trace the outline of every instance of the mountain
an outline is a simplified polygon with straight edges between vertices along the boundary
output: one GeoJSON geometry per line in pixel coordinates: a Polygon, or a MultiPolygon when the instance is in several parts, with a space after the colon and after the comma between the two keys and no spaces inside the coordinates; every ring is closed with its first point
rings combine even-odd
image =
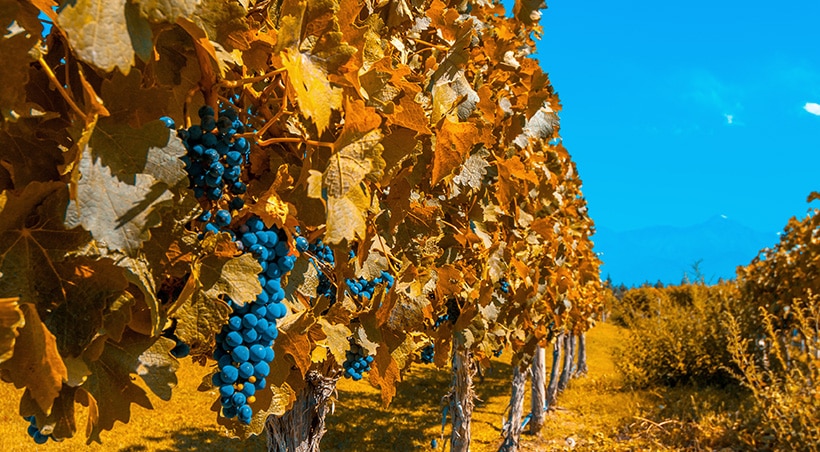
{"type": "Polygon", "coordinates": [[[603,278],[610,276],[615,284],[623,283],[629,286],[639,285],[646,281],[653,283],[659,280],[666,284],[679,284],[685,273],[693,278],[693,264],[700,261],[698,269],[708,282],[717,282],[718,278],[735,279],[737,266],[748,264],[758,253],[761,248],[773,246],[779,240],[776,234],[757,231],[738,222],[721,216],[716,216],[703,223],[687,227],[655,226],[621,232],[599,227],[593,238],[594,246],[604,263],[601,272],[603,278]]]}

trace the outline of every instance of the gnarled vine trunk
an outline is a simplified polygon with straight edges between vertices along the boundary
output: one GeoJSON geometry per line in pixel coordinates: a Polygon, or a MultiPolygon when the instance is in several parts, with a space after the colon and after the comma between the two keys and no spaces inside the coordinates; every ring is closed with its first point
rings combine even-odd
{"type": "Polygon", "coordinates": [[[561,351],[564,346],[565,333],[561,333],[556,337],[554,345],[553,356],[550,379],[547,391],[547,405],[548,409],[553,410],[556,404],[558,390],[559,376],[561,365],[561,351]]]}
{"type": "Polygon", "coordinates": [[[452,418],[451,452],[468,452],[470,448],[471,436],[470,432],[471,426],[471,418],[474,405],[475,394],[473,388],[473,378],[475,371],[470,351],[465,345],[463,335],[456,333],[453,339],[452,352],[452,381],[450,393],[445,398],[449,413],[452,418]]]}
{"type": "Polygon", "coordinates": [[[271,416],[266,421],[267,447],[268,452],[318,452],[320,448],[320,443],[325,431],[325,417],[330,408],[328,402],[335,389],[339,376],[329,377],[316,370],[310,370],[306,376],[306,386],[298,393],[292,409],[280,417],[271,416]]]}
{"type": "Polygon", "coordinates": [[[547,405],[546,394],[546,350],[539,345],[536,349],[531,367],[532,378],[531,383],[531,409],[532,417],[530,421],[530,433],[534,434],[538,434],[542,429],[545,419],[544,413],[547,405]]]}
{"type": "Polygon", "coordinates": [[[577,367],[574,376],[586,375],[588,372],[586,346],[585,333],[581,333],[578,337],[577,352],[577,367]]]}
{"type": "Polygon", "coordinates": [[[510,412],[508,421],[505,425],[502,433],[504,440],[499,449],[500,452],[514,452],[518,450],[522,425],[522,420],[524,401],[524,397],[528,368],[523,370],[517,365],[513,365],[512,393],[509,408],[510,412]]]}
{"type": "Polygon", "coordinates": [[[558,386],[558,391],[563,391],[568,387],[569,381],[572,375],[573,356],[575,337],[572,333],[565,335],[564,344],[563,369],[562,370],[558,386]]]}

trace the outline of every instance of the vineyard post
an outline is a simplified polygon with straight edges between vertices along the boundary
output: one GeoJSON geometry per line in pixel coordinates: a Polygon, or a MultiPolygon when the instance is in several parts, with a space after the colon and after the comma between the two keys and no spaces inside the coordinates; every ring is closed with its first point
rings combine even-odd
{"type": "Polygon", "coordinates": [[[531,410],[532,418],[530,422],[530,433],[537,434],[541,431],[545,418],[545,407],[547,406],[546,393],[546,352],[545,348],[539,345],[536,349],[531,368],[532,375],[531,386],[531,410]]]}
{"type": "Polygon", "coordinates": [[[475,396],[473,385],[473,379],[476,363],[473,362],[470,350],[466,345],[463,334],[456,332],[453,337],[452,350],[452,380],[451,389],[448,395],[449,411],[452,417],[451,450],[455,452],[466,452],[470,451],[471,435],[471,420],[475,396]]]}
{"type": "Polygon", "coordinates": [[[522,420],[526,382],[529,371],[528,366],[524,366],[522,371],[522,363],[513,363],[512,393],[509,405],[509,416],[502,433],[504,439],[499,449],[499,452],[516,452],[519,446],[521,430],[522,430],[522,420]]]}

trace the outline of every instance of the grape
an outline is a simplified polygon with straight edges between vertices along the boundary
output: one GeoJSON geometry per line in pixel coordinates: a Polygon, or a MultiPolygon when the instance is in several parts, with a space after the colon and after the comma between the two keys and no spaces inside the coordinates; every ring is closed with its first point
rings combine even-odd
{"type": "Polygon", "coordinates": [[[226,384],[219,387],[220,396],[223,397],[228,397],[232,396],[235,391],[234,386],[230,384],[226,384]]]}
{"type": "Polygon", "coordinates": [[[259,378],[267,377],[270,372],[270,367],[268,363],[264,361],[258,363],[252,368],[254,369],[253,374],[259,378]]]}
{"type": "Polygon", "coordinates": [[[434,361],[434,344],[431,343],[424,347],[421,353],[421,361],[424,363],[429,364],[434,361]]]}
{"type": "Polygon", "coordinates": [[[257,324],[258,318],[255,314],[251,313],[247,313],[249,314],[244,315],[242,319],[242,324],[247,328],[252,328],[257,324]]]}
{"type": "Polygon", "coordinates": [[[231,354],[232,358],[237,362],[244,362],[249,360],[250,354],[248,347],[243,345],[234,348],[231,354]]]}
{"type": "Polygon", "coordinates": [[[246,401],[246,397],[243,393],[239,392],[235,392],[231,398],[231,402],[232,402],[234,406],[240,407],[244,405],[246,401]]]}
{"type": "Polygon", "coordinates": [[[231,365],[225,365],[221,370],[221,378],[224,384],[231,384],[237,381],[239,375],[239,371],[235,366],[231,365]]]}
{"type": "Polygon", "coordinates": [[[373,362],[373,357],[366,355],[366,351],[362,347],[351,340],[350,349],[346,353],[346,358],[343,364],[345,378],[351,378],[355,381],[359,380],[363,377],[363,373],[371,370],[370,364],[373,362]]]}
{"type": "Polygon", "coordinates": [[[207,116],[214,116],[215,112],[213,108],[207,105],[203,105],[198,111],[198,115],[201,119],[207,116]]]}
{"type": "Polygon", "coordinates": [[[171,118],[167,116],[163,116],[159,118],[165,125],[168,129],[175,129],[175,121],[171,118]]]}
{"type": "Polygon", "coordinates": [[[232,331],[227,334],[225,340],[228,345],[234,347],[241,345],[243,341],[242,334],[238,331],[232,331]]]}
{"type": "Polygon", "coordinates": [[[243,362],[239,367],[239,375],[243,380],[247,380],[250,376],[254,374],[254,365],[249,362],[243,362]]]}
{"type": "Polygon", "coordinates": [[[247,405],[244,405],[237,410],[237,415],[241,418],[239,419],[243,419],[247,418],[249,421],[252,415],[252,411],[251,407],[247,405]]]}
{"type": "Polygon", "coordinates": [[[265,347],[260,344],[255,344],[250,348],[249,353],[249,359],[253,362],[259,362],[264,360],[266,354],[265,351],[265,347]]]}
{"type": "Polygon", "coordinates": [[[36,420],[34,416],[31,416],[23,418],[29,422],[29,426],[27,429],[27,433],[31,436],[35,443],[40,445],[44,444],[51,438],[53,439],[51,435],[45,435],[41,433],[39,428],[36,425],[36,420]]]}

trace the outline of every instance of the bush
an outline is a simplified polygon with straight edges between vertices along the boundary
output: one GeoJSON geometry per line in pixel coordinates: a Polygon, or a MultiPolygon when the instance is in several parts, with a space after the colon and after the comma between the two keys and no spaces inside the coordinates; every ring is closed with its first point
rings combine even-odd
{"type": "Polygon", "coordinates": [[[820,445],[820,392],[817,387],[820,382],[820,341],[818,337],[818,324],[820,320],[820,306],[817,295],[809,296],[807,303],[794,303],[792,307],[793,327],[784,332],[776,326],[782,323],[779,318],[761,308],[761,318],[765,331],[765,338],[762,342],[754,341],[751,345],[736,317],[730,316],[726,322],[731,356],[739,372],[736,377],[751,390],[755,402],[753,415],[757,430],[747,439],[751,446],[758,448],[771,446],[760,442],[773,437],[777,449],[816,451],[820,445]]]}
{"type": "MultiPolygon", "coordinates": [[[[674,386],[682,383],[711,384],[723,385],[733,381],[732,370],[735,366],[728,350],[728,341],[721,320],[725,314],[738,312],[738,292],[733,284],[722,284],[713,287],[700,286],[689,288],[674,287],[663,289],[636,289],[644,292],[633,297],[636,303],[620,317],[629,329],[628,341],[620,349],[616,359],[616,364],[630,386],[641,388],[654,384],[674,386]],[[655,296],[655,305],[650,309],[643,309],[648,290],[663,292],[655,296]],[[669,292],[673,292],[676,296],[670,297],[669,292]]],[[[628,292],[624,300],[630,298],[628,292]]]]}

